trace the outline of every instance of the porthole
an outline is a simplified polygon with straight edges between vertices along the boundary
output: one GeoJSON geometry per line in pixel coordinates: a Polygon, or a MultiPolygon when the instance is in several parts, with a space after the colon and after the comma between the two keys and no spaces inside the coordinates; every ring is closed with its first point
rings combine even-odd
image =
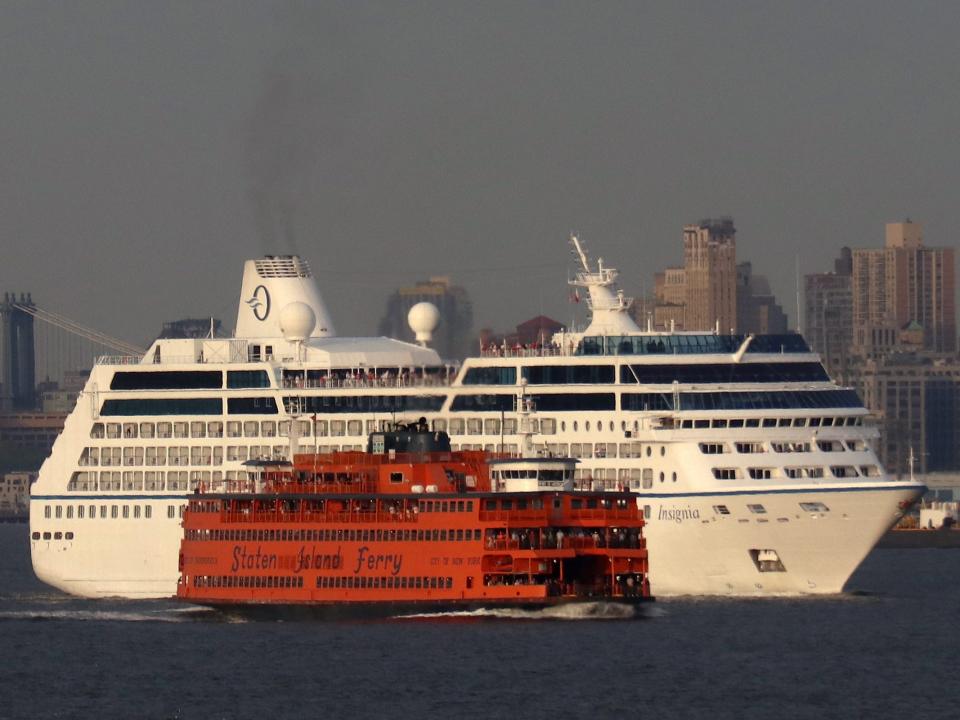
{"type": "Polygon", "coordinates": [[[565,432],[566,430],[566,425],[565,421],[561,421],[561,432],[565,432]]]}
{"type": "Polygon", "coordinates": [[[646,454],[649,458],[651,456],[652,450],[650,446],[647,446],[646,449],[646,454]]]}
{"type": "Polygon", "coordinates": [[[676,482],[677,480],[677,474],[678,473],[674,472],[672,474],[672,482],[676,482]]]}
{"type": "Polygon", "coordinates": [[[665,446],[661,446],[660,448],[660,452],[661,456],[665,456],[666,449],[665,446]]]}
{"type": "Polygon", "coordinates": [[[590,421],[586,421],[585,424],[585,431],[589,432],[591,427],[591,425],[590,421]]]}
{"type": "Polygon", "coordinates": [[[575,431],[575,433],[578,429],[578,423],[579,422],[575,421],[573,423],[573,431],[575,431]]]}
{"type": "Polygon", "coordinates": [[[614,430],[614,423],[615,422],[611,421],[609,423],[609,429],[612,433],[614,430]]]}
{"type": "Polygon", "coordinates": [[[663,483],[665,479],[665,475],[664,472],[660,472],[659,475],[659,479],[661,483],[663,483]]]}

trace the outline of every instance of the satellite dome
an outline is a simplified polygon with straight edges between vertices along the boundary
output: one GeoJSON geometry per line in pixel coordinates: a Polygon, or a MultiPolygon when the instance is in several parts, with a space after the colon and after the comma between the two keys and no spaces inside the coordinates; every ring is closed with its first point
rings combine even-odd
{"type": "Polygon", "coordinates": [[[436,306],[428,302],[421,302],[416,304],[409,310],[407,318],[409,326],[414,333],[418,342],[425,344],[431,340],[432,334],[438,325],[440,320],[440,313],[436,306]]]}
{"type": "Polygon", "coordinates": [[[302,302],[292,302],[282,308],[279,318],[279,323],[284,339],[290,342],[302,342],[311,336],[316,324],[316,315],[310,306],[302,302]]]}

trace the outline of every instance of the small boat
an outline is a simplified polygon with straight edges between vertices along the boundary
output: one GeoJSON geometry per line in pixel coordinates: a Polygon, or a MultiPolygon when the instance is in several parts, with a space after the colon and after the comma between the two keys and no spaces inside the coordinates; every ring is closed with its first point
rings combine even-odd
{"type": "Polygon", "coordinates": [[[614,603],[633,608],[650,599],[644,520],[634,493],[574,487],[575,458],[511,457],[483,451],[451,451],[449,437],[418,422],[370,434],[366,452],[296,454],[293,461],[248,461],[248,479],[215,488],[198,487],[184,514],[177,597],[184,601],[253,615],[392,616],[400,614],[504,607],[534,609],[577,603],[614,603]]]}

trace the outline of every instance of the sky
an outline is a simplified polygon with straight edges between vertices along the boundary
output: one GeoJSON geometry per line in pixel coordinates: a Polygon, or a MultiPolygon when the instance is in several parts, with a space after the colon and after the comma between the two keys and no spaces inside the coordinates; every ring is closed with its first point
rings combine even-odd
{"type": "Polygon", "coordinates": [[[788,313],[795,314],[795,262],[803,273],[829,270],[840,246],[881,246],[885,223],[910,218],[923,224],[928,246],[955,246],[960,170],[959,3],[942,2],[434,2],[340,3],[90,2],[5,2],[0,7],[0,291],[30,291],[37,305],[131,342],[146,345],[169,319],[216,316],[233,326],[243,260],[265,254],[298,253],[310,261],[340,335],[373,334],[392,290],[432,275],[449,274],[473,299],[475,326],[506,330],[540,312],[567,324],[583,308],[569,304],[569,232],[578,232],[594,255],[619,269],[627,293],[650,291],[654,270],[682,263],[682,225],[729,214],[737,226],[737,255],[767,277],[788,313]]]}

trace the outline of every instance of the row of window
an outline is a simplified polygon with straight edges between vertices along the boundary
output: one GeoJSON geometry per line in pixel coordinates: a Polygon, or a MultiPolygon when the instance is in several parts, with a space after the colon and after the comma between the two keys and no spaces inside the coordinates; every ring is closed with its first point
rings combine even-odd
{"type": "MultiPolygon", "coordinates": [[[[58,504],[54,505],[46,504],[43,513],[45,519],[107,519],[149,519],[153,517],[152,512],[153,508],[149,505],[110,504],[88,505],[58,504]]],[[[184,506],[168,505],[165,513],[168,519],[182,518],[184,506]]],[[[35,532],[33,539],[40,539],[35,532]]]]}
{"type": "MultiPolygon", "coordinates": [[[[829,512],[829,508],[822,502],[802,502],[798,504],[802,510],[806,512],[829,512]]],[[[748,504],[747,507],[750,512],[756,514],[767,514],[765,507],[761,504],[748,504]]],[[[730,515],[730,510],[725,504],[713,505],[714,512],[720,515],[730,515]]]]}
{"type": "MultiPolygon", "coordinates": [[[[781,476],[781,468],[773,467],[746,467],[746,474],[752,479],[770,479],[780,477],[785,477],[793,479],[808,478],[825,478],[825,468],[816,466],[783,467],[781,476]]],[[[880,470],[876,465],[844,466],[829,466],[830,475],[835,478],[872,477],[880,477],[880,470]]],[[[742,468],[722,467],[713,467],[712,471],[714,478],[720,480],[730,480],[740,479],[744,477],[742,468]]]]}
{"type": "MultiPolygon", "coordinates": [[[[622,393],[620,403],[624,411],[689,411],[848,408],[859,408],[863,405],[854,390],[782,390],[778,391],[668,392],[622,393]]],[[[435,412],[441,409],[446,396],[325,395],[321,396],[289,396],[282,398],[286,411],[293,414],[308,413],[325,414],[379,412],[435,412]]],[[[135,399],[105,399],[101,407],[102,416],[209,415],[222,415],[222,400],[218,398],[139,398],[135,399]]],[[[616,393],[542,393],[529,396],[535,408],[542,412],[615,411],[617,406],[616,393]]],[[[451,412],[513,412],[516,399],[513,394],[456,395],[451,405],[451,412]]],[[[227,398],[227,410],[230,415],[278,414],[276,400],[272,397],[253,398],[227,398]]]]}
{"type": "Polygon", "coordinates": [[[214,588],[218,587],[233,588],[304,588],[303,576],[219,576],[197,575],[192,578],[194,587],[214,588]]]}
{"type": "Polygon", "coordinates": [[[352,576],[318,576],[316,580],[316,587],[322,589],[451,589],[453,585],[452,577],[418,576],[378,576],[368,577],[360,575],[352,576]]]}
{"type": "Polygon", "coordinates": [[[444,529],[424,530],[402,529],[268,529],[209,529],[187,530],[185,535],[188,540],[205,541],[250,542],[371,542],[440,542],[479,541],[481,537],[481,529],[444,529]]]}
{"type": "MultiPolygon", "coordinates": [[[[598,336],[584,337],[579,343],[575,351],[575,355],[620,355],[643,354],[711,354],[715,353],[732,354],[739,350],[747,336],[743,335],[728,335],[706,334],[700,335],[677,335],[641,336],[598,336]]],[[[758,335],[753,338],[747,349],[747,353],[807,353],[811,351],[802,336],[798,334],[776,334],[774,335],[758,335]]]]}
{"type": "Polygon", "coordinates": [[[825,427],[860,426],[864,423],[862,416],[851,416],[847,417],[827,417],[738,418],[684,419],[678,425],[683,429],[753,428],[796,427],[825,427]]]}
{"type": "Polygon", "coordinates": [[[72,473],[67,489],[74,492],[111,491],[192,491],[202,486],[207,489],[217,489],[218,485],[224,482],[230,483],[236,481],[247,482],[253,475],[244,470],[234,471],[151,471],[82,471],[72,473]]]}
{"type": "MultiPolygon", "coordinates": [[[[620,369],[620,382],[626,384],[671,384],[675,382],[683,384],[816,382],[826,382],[830,379],[821,364],[816,362],[744,363],[728,362],[704,364],[662,364],[622,365],[620,369]]],[[[546,384],[554,385],[573,384],[613,384],[615,380],[615,365],[539,365],[521,367],[521,376],[529,385],[546,384]]],[[[513,366],[470,367],[464,375],[463,385],[515,385],[517,380],[517,368],[513,366]]]]}
{"type": "MultiPolygon", "coordinates": [[[[797,442],[770,442],[769,444],[761,442],[734,442],[733,446],[737,454],[753,454],[767,452],[768,444],[770,450],[776,453],[808,453],[812,451],[813,444],[805,441],[797,442]]],[[[817,449],[824,452],[861,451],[866,449],[865,441],[858,439],[851,439],[846,441],[834,440],[818,440],[815,444],[817,449]]],[[[730,452],[730,444],[721,442],[701,442],[698,447],[703,454],[724,454],[730,452]]]]}
{"type": "MultiPolygon", "coordinates": [[[[117,371],[111,380],[110,390],[180,390],[223,389],[223,371],[151,371],[117,371]]],[[[227,387],[232,389],[249,388],[267,388],[271,386],[267,372],[262,370],[227,371],[227,387]]]]}

